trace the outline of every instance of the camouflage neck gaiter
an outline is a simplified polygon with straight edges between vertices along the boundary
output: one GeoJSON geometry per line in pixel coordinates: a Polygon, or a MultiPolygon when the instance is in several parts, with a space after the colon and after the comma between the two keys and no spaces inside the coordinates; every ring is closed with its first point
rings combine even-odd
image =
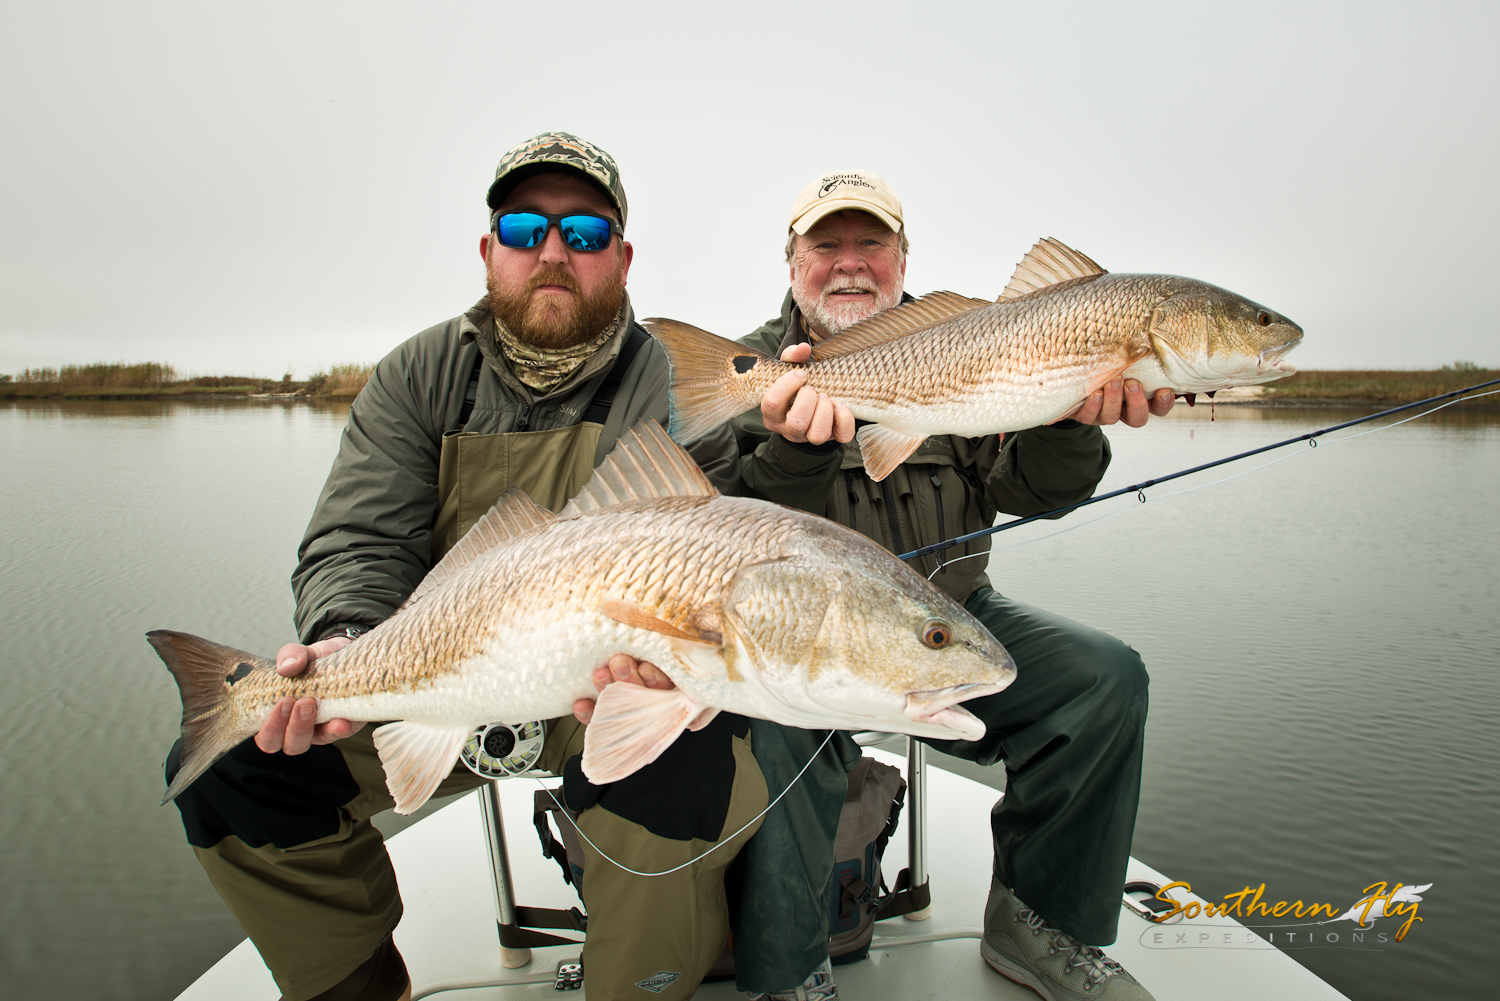
{"type": "Polygon", "coordinates": [[[615,333],[620,321],[619,312],[597,337],[571,347],[559,349],[542,348],[520,341],[497,316],[493,318],[498,343],[513,373],[522,383],[541,394],[549,392],[559,385],[601,347],[615,333]]]}

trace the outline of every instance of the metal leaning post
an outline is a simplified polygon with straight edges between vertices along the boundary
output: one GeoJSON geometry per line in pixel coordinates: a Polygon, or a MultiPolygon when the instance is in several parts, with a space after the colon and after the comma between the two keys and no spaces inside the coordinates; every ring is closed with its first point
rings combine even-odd
{"type": "MultiPolygon", "coordinates": [[[[491,780],[482,787],[481,811],[491,860],[492,883],[496,904],[497,923],[501,929],[514,928],[519,924],[515,900],[501,806],[497,785],[499,780],[491,780]]],[[[502,968],[513,969],[524,966],[532,960],[530,947],[508,947],[502,940],[501,948],[502,968]]]]}
{"type": "MultiPolygon", "coordinates": [[[[505,937],[524,938],[543,944],[577,943],[521,928],[521,914],[515,900],[497,779],[483,784],[481,811],[490,856],[492,883],[501,942],[502,967],[513,970],[531,963],[531,947],[520,943],[505,945],[505,937]]],[[[1134,492],[1145,502],[1145,488],[1300,441],[1316,446],[1318,436],[1498,384],[1500,380],[1493,380],[1318,430],[1161,477],[1147,480],[1074,504],[920,548],[898,556],[903,560],[941,551],[949,547],[1098,502],[1134,492]]],[[[926,771],[926,747],[908,735],[906,748],[908,796],[908,866],[912,888],[927,884],[926,771]]],[[[447,990],[500,985],[489,981],[447,985],[424,992],[420,996],[447,990]]],[[[931,914],[931,906],[903,915],[910,921],[927,920],[931,914]]],[[[860,744],[875,743],[892,735],[861,734],[860,744]]]]}
{"type": "MultiPolygon", "coordinates": [[[[522,910],[516,903],[498,783],[505,779],[493,779],[480,788],[480,809],[489,855],[497,924],[501,938],[501,962],[504,969],[519,969],[532,961],[532,947],[519,944],[512,946],[505,943],[506,937],[524,937],[538,940],[539,944],[579,944],[574,942],[522,928],[522,910]]],[[[906,741],[908,800],[907,817],[909,885],[914,888],[927,885],[926,746],[908,735],[906,741]]],[[[424,992],[420,996],[443,991],[501,985],[509,981],[482,981],[455,983],[424,992]]],[[[902,915],[907,921],[923,921],[931,918],[931,904],[925,908],[902,915]]],[[[859,734],[861,744],[880,742],[897,735],[884,733],[859,734]]],[[[528,915],[536,917],[538,912],[528,908],[528,915]]]]}
{"type": "MultiPolygon", "coordinates": [[[[926,762],[926,747],[915,738],[907,735],[908,828],[908,864],[911,888],[922,887],[928,883],[927,859],[926,762]]],[[[902,915],[907,921],[924,921],[931,917],[931,903],[927,907],[902,915]]]]}

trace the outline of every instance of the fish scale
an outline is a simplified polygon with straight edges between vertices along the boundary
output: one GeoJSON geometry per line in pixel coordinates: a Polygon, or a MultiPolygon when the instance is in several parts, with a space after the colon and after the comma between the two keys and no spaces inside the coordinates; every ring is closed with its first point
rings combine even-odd
{"type": "Polygon", "coordinates": [[[228,749],[255,732],[276,702],[289,695],[318,699],[318,720],[394,721],[375,730],[375,743],[399,812],[415,810],[448,772],[474,727],[496,721],[521,722],[567,715],[575,700],[596,695],[591,673],[617,652],[656,664],[678,687],[667,692],[614,683],[601,692],[585,741],[583,769],[593,782],[614,782],[652,760],[688,725],[724,710],[798,726],[892,730],[949,739],[978,739],[984,727],[957,703],[1001,690],[1016,675],[1013,663],[1000,645],[958,605],[869,539],[813,515],[750,498],[722,497],[660,428],[651,422],[632,431],[559,517],[512,489],[486,514],[391,618],[294,678],[281,678],[270,661],[181,633],[155,631],[147,635],[177,679],[183,700],[183,766],[167,793],[174,796],[228,749]],[[928,642],[935,627],[944,638],[939,645],[928,642]]]}
{"type": "Polygon", "coordinates": [[[842,403],[868,425],[858,431],[865,469],[875,481],[885,477],[931,435],[983,436],[1050,424],[1074,412],[1094,392],[1114,378],[1137,379],[1147,395],[1166,387],[1178,394],[1207,393],[1233,386],[1262,384],[1296,372],[1281,359],[1303,337],[1300,326],[1256,303],[1208,283],[1172,275],[1109,274],[1086,257],[1053,240],[1043,240],[1026,256],[999,302],[989,303],[942,291],[883,312],[819,342],[807,364],[786,363],[674,320],[648,319],[649,331],[664,345],[672,365],[672,436],[689,443],[725,421],[760,405],[761,397],[783,375],[801,369],[807,386],[842,403]]]}

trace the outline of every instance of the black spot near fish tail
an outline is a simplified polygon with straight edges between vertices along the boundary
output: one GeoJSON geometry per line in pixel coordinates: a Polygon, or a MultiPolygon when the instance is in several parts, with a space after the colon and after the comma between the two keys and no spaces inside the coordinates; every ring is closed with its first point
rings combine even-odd
{"type": "Polygon", "coordinates": [[[754,356],[738,356],[733,359],[734,368],[738,374],[743,374],[751,370],[758,363],[759,359],[754,356]]]}
{"type": "Polygon", "coordinates": [[[252,665],[241,661],[232,672],[225,677],[226,682],[231,686],[251,673],[253,669],[252,665]]]}

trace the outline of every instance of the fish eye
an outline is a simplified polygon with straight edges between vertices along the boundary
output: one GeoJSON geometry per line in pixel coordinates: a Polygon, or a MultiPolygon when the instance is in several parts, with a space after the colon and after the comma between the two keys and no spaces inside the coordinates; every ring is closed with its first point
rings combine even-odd
{"type": "Polygon", "coordinates": [[[1271,314],[1264,310],[1260,310],[1257,314],[1256,321],[1260,326],[1269,326],[1272,322],[1271,314]]]}
{"type": "Polygon", "coordinates": [[[937,621],[930,621],[924,628],[922,635],[922,642],[931,649],[941,649],[947,646],[952,640],[952,631],[947,624],[937,621]]]}

